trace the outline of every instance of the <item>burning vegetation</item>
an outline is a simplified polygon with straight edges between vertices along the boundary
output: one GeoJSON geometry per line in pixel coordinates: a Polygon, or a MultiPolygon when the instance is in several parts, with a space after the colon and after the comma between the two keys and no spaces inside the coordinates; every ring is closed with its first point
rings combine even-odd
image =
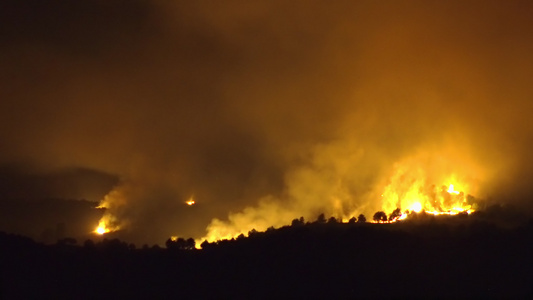
{"type": "Polygon", "coordinates": [[[117,223],[115,218],[110,214],[106,211],[103,216],[100,220],[97,227],[93,232],[99,235],[103,235],[107,233],[116,231],[120,229],[120,227],[116,225],[117,223]]]}
{"type": "Polygon", "coordinates": [[[370,216],[377,211],[368,221],[372,223],[392,223],[407,219],[412,215],[422,213],[435,216],[448,215],[469,214],[477,210],[480,201],[479,182],[483,181],[487,173],[475,160],[456,148],[441,147],[437,149],[426,148],[397,161],[377,178],[364,179],[370,182],[368,187],[361,186],[354,178],[361,180],[355,160],[352,167],[342,158],[337,158],[327,150],[328,157],[321,157],[320,164],[314,169],[297,170],[287,183],[287,188],[291,194],[288,199],[271,197],[263,199],[257,206],[245,208],[242,212],[229,214],[227,222],[215,218],[207,228],[207,235],[197,241],[198,245],[204,241],[210,242],[235,238],[241,235],[246,236],[252,229],[264,231],[271,227],[278,228],[289,224],[294,217],[301,216],[308,220],[316,218],[317,214],[322,213],[342,223],[347,223],[354,219],[366,221],[364,215],[370,216]],[[329,175],[325,170],[329,164],[342,168],[329,175]],[[370,191],[366,193],[357,192],[365,189],[370,191]]]}
{"type": "MultiPolygon", "coordinates": [[[[439,188],[432,184],[429,189],[419,185],[419,182],[415,182],[413,186],[409,187],[406,192],[400,192],[395,190],[393,186],[388,186],[383,196],[384,206],[390,202],[394,202],[407,208],[403,212],[399,206],[388,214],[383,211],[379,211],[374,214],[370,223],[393,223],[426,214],[435,216],[448,215],[446,216],[463,215],[468,215],[475,211],[474,197],[456,189],[454,184],[444,185],[439,188]]],[[[336,219],[332,215],[328,220],[324,214],[320,214],[315,222],[320,223],[365,223],[368,221],[363,213],[357,217],[352,215],[349,219],[343,218],[336,219]]],[[[218,241],[243,238],[257,232],[256,228],[252,228],[248,233],[242,232],[237,235],[221,235],[217,238],[205,238],[196,241],[196,245],[207,244],[218,241]]],[[[292,221],[291,226],[304,225],[304,217],[292,221]]],[[[267,230],[271,230],[275,227],[271,226],[267,230]]],[[[173,237],[172,241],[175,241],[176,237],[173,237]]]]}
{"type": "Polygon", "coordinates": [[[102,235],[119,230],[124,224],[124,220],[119,221],[116,215],[117,210],[124,205],[125,199],[124,201],[123,188],[119,187],[114,189],[104,197],[97,209],[103,209],[104,213],[99,221],[97,226],[94,231],[95,234],[102,235]]]}
{"type": "MultiPolygon", "coordinates": [[[[427,196],[418,192],[409,191],[407,194],[407,198],[402,202],[406,202],[408,207],[403,213],[400,207],[391,212],[388,218],[382,214],[376,213],[374,216],[373,222],[378,223],[391,223],[406,219],[411,212],[418,213],[422,212],[434,215],[456,215],[460,213],[464,213],[469,214],[473,212],[474,199],[471,195],[465,196],[464,192],[456,191],[453,184],[451,184],[447,187],[442,185],[439,189],[433,188],[427,196]]],[[[393,193],[394,200],[398,198],[397,194],[393,193]]]]}

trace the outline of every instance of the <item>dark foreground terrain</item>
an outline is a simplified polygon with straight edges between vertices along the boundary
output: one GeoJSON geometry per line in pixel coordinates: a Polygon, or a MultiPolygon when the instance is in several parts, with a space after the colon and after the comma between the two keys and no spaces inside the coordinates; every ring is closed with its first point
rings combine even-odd
{"type": "Polygon", "coordinates": [[[432,219],[391,224],[341,224],[334,222],[301,223],[262,233],[253,233],[247,238],[202,245],[204,249],[196,250],[178,247],[161,248],[157,246],[137,248],[119,240],[107,240],[97,243],[88,241],[78,247],[73,240],[65,239],[54,245],[41,245],[27,238],[0,233],[1,298],[72,298],[81,299],[114,298],[118,299],[135,298],[259,298],[275,299],[284,298],[492,298],[533,298],[533,222],[529,221],[519,226],[506,228],[479,220],[458,217],[450,222],[442,222],[432,219]]]}

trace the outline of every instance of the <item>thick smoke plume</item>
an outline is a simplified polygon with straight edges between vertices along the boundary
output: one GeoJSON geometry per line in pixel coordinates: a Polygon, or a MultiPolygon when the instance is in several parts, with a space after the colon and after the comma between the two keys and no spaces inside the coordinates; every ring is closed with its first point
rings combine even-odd
{"type": "Polygon", "coordinates": [[[199,238],[218,230],[227,235],[286,224],[296,217],[315,218],[320,213],[341,217],[359,213],[372,213],[384,207],[380,196],[401,167],[408,177],[424,176],[425,183],[439,185],[453,176],[474,196],[531,208],[529,181],[533,164],[530,155],[533,133],[530,113],[533,109],[533,43],[532,4],[526,1],[335,1],[223,1],[65,1],[43,4],[39,1],[4,1],[0,6],[0,99],[0,163],[29,163],[47,172],[70,167],[80,167],[115,175],[120,182],[104,201],[116,223],[133,242],[160,243],[171,235],[199,238]],[[192,207],[183,203],[193,195],[196,202],[192,207]]]}

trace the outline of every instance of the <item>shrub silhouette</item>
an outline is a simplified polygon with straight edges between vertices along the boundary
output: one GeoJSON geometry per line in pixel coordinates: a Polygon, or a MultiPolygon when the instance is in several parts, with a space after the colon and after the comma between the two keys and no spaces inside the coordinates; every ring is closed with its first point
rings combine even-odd
{"type": "Polygon", "coordinates": [[[401,216],[401,213],[400,208],[395,209],[392,213],[391,213],[389,217],[389,221],[390,221],[401,216]]]}
{"type": "Polygon", "coordinates": [[[337,223],[337,219],[336,218],[332,216],[332,217],[329,218],[327,222],[327,223],[332,224],[337,223]]]}
{"type": "Polygon", "coordinates": [[[319,223],[325,223],[326,221],[326,219],[324,213],[321,213],[317,218],[316,222],[319,223]]]}

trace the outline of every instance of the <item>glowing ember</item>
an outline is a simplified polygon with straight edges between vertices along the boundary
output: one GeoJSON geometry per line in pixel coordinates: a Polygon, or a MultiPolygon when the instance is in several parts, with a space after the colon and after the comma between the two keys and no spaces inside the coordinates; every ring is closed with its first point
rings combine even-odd
{"type": "Polygon", "coordinates": [[[189,200],[185,202],[187,205],[191,206],[195,204],[195,201],[193,200],[189,200]]]}

